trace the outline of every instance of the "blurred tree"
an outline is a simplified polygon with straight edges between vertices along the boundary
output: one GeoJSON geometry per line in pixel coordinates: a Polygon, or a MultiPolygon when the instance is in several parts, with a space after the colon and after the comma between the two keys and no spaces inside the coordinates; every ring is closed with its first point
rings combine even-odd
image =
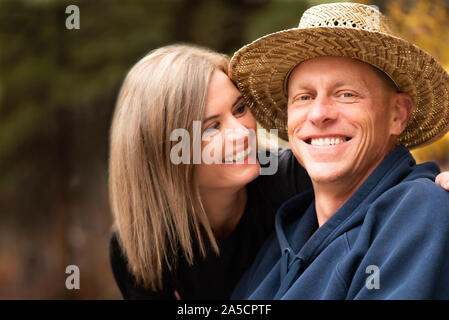
{"type": "Polygon", "coordinates": [[[274,0],[257,10],[253,10],[251,14],[247,19],[248,25],[245,32],[244,42],[248,43],[268,34],[290,28],[294,28],[298,26],[301,15],[309,6],[308,2],[304,1],[296,1],[274,0]]]}
{"type": "MultiPolygon", "coordinates": [[[[110,272],[108,258],[108,239],[111,220],[108,204],[107,182],[108,139],[110,123],[118,91],[127,72],[133,64],[152,49],[175,42],[192,42],[232,55],[235,50],[265,34],[296,26],[303,11],[311,5],[330,1],[240,0],[96,0],[0,0],[0,298],[120,298],[110,272]],[[65,290],[65,267],[70,264],[79,265],[81,274],[81,288],[78,292],[65,290]],[[80,8],[80,30],[67,30],[65,7],[73,4],[80,8]]],[[[416,2],[403,2],[390,8],[394,20],[405,21],[401,31],[422,35],[411,41],[423,41],[421,45],[442,59],[446,59],[448,34],[444,16],[431,6],[415,9],[416,2]],[[436,16],[438,23],[419,18],[419,11],[436,16]],[[397,10],[403,10],[402,6],[408,10],[402,17],[397,10]],[[409,14],[415,16],[415,20],[407,20],[409,14]]],[[[387,1],[375,1],[380,7],[387,1]]]]}
{"type": "MultiPolygon", "coordinates": [[[[400,35],[427,51],[434,57],[449,71],[449,23],[448,1],[438,0],[401,0],[388,3],[387,8],[387,13],[400,35]]],[[[436,161],[447,170],[449,169],[449,134],[446,134],[443,138],[427,146],[417,149],[412,152],[418,162],[422,162],[431,160],[436,161]]]]}
{"type": "Polygon", "coordinates": [[[116,97],[122,81],[131,66],[152,49],[175,42],[191,42],[230,54],[244,44],[246,31],[252,15],[270,4],[268,0],[149,0],[111,1],[23,0],[0,0],[0,284],[0,298],[107,298],[119,296],[110,272],[108,258],[108,239],[111,220],[108,204],[107,181],[108,135],[116,97]],[[65,267],[70,264],[79,265],[81,273],[81,288],[79,292],[65,290],[65,267]],[[80,30],[65,29],[66,7],[74,4],[80,8],[80,30]]]}

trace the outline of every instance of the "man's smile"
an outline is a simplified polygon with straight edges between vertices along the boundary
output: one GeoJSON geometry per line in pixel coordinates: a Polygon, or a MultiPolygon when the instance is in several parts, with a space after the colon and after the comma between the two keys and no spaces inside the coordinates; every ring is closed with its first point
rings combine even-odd
{"type": "Polygon", "coordinates": [[[342,144],[350,140],[352,138],[351,137],[340,135],[332,134],[328,134],[330,135],[321,135],[309,136],[302,140],[310,145],[315,146],[332,146],[342,144]]]}

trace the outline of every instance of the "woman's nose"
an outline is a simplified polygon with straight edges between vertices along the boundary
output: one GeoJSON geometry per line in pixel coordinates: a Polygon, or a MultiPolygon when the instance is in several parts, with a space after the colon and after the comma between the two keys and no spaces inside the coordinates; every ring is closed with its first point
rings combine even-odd
{"type": "Polygon", "coordinates": [[[243,144],[247,143],[247,141],[250,135],[250,130],[239,121],[237,120],[239,119],[234,119],[230,125],[230,126],[225,129],[225,139],[226,143],[239,144],[243,144]]]}

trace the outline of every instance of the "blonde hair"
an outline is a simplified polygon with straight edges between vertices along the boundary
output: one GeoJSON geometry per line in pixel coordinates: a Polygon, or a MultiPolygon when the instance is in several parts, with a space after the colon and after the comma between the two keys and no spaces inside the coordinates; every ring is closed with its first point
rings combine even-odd
{"type": "Polygon", "coordinates": [[[173,129],[184,128],[193,136],[193,120],[202,120],[206,103],[208,84],[214,70],[218,69],[228,74],[229,57],[203,48],[187,45],[170,45],[152,51],[138,62],[128,73],[120,91],[112,123],[110,137],[109,180],[110,202],[114,220],[113,228],[117,233],[119,242],[128,262],[128,266],[138,283],[155,290],[162,289],[162,276],[165,271],[175,269],[179,254],[183,254],[189,264],[193,263],[194,252],[193,241],[198,241],[201,257],[207,254],[206,240],[209,240],[214,252],[218,253],[218,247],[210,225],[200,199],[198,188],[194,177],[192,164],[173,164],[170,160],[170,149],[178,142],[169,140],[173,129]]]}

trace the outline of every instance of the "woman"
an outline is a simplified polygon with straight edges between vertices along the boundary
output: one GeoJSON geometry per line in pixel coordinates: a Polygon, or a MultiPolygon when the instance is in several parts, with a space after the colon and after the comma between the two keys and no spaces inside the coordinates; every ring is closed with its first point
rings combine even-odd
{"type": "Polygon", "coordinates": [[[261,167],[258,161],[249,161],[255,158],[254,136],[256,122],[238,91],[227,76],[228,60],[226,56],[201,48],[185,45],[172,45],[152,51],[132,68],[125,80],[118,99],[111,130],[110,173],[110,192],[114,223],[111,239],[110,256],[113,273],[124,299],[228,299],[235,285],[252,262],[259,248],[274,229],[274,215],[282,203],[292,196],[311,187],[308,176],[288,149],[272,155],[278,162],[278,169],[274,175],[259,175],[261,167]],[[200,159],[194,145],[201,142],[200,159]]]}

